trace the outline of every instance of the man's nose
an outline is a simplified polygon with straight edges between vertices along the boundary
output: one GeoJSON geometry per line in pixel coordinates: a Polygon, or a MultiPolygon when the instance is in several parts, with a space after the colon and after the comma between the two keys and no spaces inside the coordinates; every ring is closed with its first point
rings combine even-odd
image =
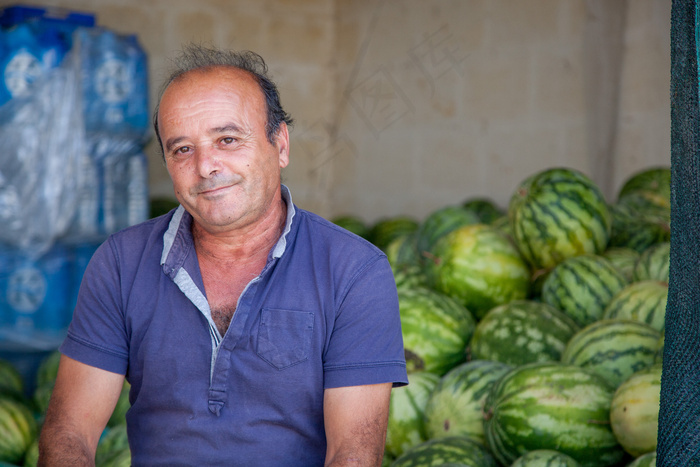
{"type": "Polygon", "coordinates": [[[203,178],[209,178],[218,172],[221,168],[219,157],[216,149],[208,145],[200,145],[196,151],[196,163],[198,174],[203,178]]]}

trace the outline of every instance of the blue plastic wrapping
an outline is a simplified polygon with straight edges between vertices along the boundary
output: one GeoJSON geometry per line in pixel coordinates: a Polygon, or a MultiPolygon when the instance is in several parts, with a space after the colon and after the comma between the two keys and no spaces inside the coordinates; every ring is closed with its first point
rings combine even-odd
{"type": "Polygon", "coordinates": [[[109,234],[148,219],[148,174],[147,159],[140,146],[135,141],[128,139],[97,137],[88,133],[86,137],[86,152],[81,159],[79,172],[77,176],[78,195],[76,217],[66,235],[68,238],[89,240],[96,238],[105,237],[109,234]]]}
{"type": "Polygon", "coordinates": [[[103,134],[107,137],[127,138],[142,143],[147,134],[150,122],[148,104],[148,80],[146,56],[135,36],[121,35],[102,28],[79,28],[74,39],[79,49],[81,67],[84,112],[87,133],[103,134]]]}
{"type": "Polygon", "coordinates": [[[57,17],[51,9],[12,7],[0,11],[0,135],[5,147],[0,153],[0,325],[0,352],[39,354],[55,349],[65,336],[85,268],[95,249],[109,234],[147,219],[149,211],[147,158],[142,151],[149,132],[147,67],[146,56],[134,36],[124,36],[92,25],[93,16],[62,11],[57,17]]]}
{"type": "Polygon", "coordinates": [[[2,78],[0,82],[0,105],[14,98],[26,96],[32,92],[32,83],[60,64],[67,50],[66,45],[52,29],[38,29],[36,24],[27,24],[20,25],[0,33],[0,69],[2,78]]]}
{"type": "Polygon", "coordinates": [[[69,53],[59,66],[46,71],[28,84],[28,92],[13,98],[0,107],[0,135],[5,149],[0,152],[0,226],[0,242],[25,250],[41,254],[50,247],[54,240],[66,232],[75,213],[77,193],[75,182],[81,158],[84,153],[84,129],[76,56],[69,53]]]}

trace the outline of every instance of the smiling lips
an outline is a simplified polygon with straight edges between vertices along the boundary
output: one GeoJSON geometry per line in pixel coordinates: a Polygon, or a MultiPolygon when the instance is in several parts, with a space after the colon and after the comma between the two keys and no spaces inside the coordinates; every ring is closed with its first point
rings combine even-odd
{"type": "Polygon", "coordinates": [[[194,187],[193,191],[195,195],[212,196],[216,195],[223,191],[236,185],[237,184],[237,180],[230,178],[225,180],[217,179],[216,181],[212,180],[208,180],[194,187]]]}

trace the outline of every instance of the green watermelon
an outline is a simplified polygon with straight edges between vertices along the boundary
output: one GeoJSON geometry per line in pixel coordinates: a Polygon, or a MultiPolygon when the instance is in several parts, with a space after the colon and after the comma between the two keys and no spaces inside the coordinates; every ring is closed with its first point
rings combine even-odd
{"type": "Polygon", "coordinates": [[[388,260],[393,267],[416,266],[420,266],[421,260],[416,244],[417,232],[412,232],[410,233],[400,235],[392,240],[385,249],[388,260]]]}
{"type": "Polygon", "coordinates": [[[391,464],[391,467],[425,467],[453,465],[468,467],[498,467],[497,463],[489,451],[481,444],[467,437],[455,436],[451,437],[445,437],[429,440],[408,450],[391,464]]]}
{"type": "Polygon", "coordinates": [[[613,390],[601,377],[594,373],[576,366],[559,363],[535,363],[517,367],[504,375],[491,389],[485,403],[485,430],[487,442],[496,459],[503,465],[509,465],[527,452],[542,449],[553,449],[568,455],[585,467],[602,467],[615,465],[623,458],[624,452],[617,442],[609,423],[609,413],[613,390]]]}
{"type": "Polygon", "coordinates": [[[516,460],[510,467],[580,467],[580,464],[573,458],[563,453],[553,450],[534,450],[525,454],[516,460]]]}
{"type": "Polygon", "coordinates": [[[124,450],[116,451],[112,452],[109,457],[106,457],[100,465],[100,467],[131,467],[132,465],[131,453],[129,449],[122,449],[124,450]]]}
{"type": "Polygon", "coordinates": [[[57,349],[46,356],[41,362],[37,370],[35,381],[37,387],[47,384],[53,385],[56,379],[58,372],[58,368],[60,360],[61,354],[57,349]]]}
{"type": "Polygon", "coordinates": [[[665,331],[661,329],[661,335],[658,344],[658,351],[655,357],[654,362],[656,364],[662,364],[663,362],[663,357],[665,338],[665,331]]]}
{"type": "Polygon", "coordinates": [[[492,360],[514,366],[536,362],[559,361],[568,341],[579,329],[578,325],[562,312],[545,303],[526,300],[517,300],[491,309],[477,324],[469,346],[470,359],[492,360]]]}
{"type": "Polygon", "coordinates": [[[589,177],[576,170],[568,168],[551,168],[532,175],[519,184],[509,202],[508,214],[516,243],[523,256],[534,270],[552,268],[565,259],[587,253],[596,254],[601,253],[606,249],[611,232],[612,218],[607,204],[602,193],[589,177]]]}
{"type": "Polygon", "coordinates": [[[47,409],[57,376],[61,353],[57,350],[48,354],[41,362],[37,370],[35,377],[35,388],[32,397],[32,402],[36,411],[43,417],[47,409]]]}
{"type": "Polygon", "coordinates": [[[504,216],[494,220],[490,225],[498,230],[506,236],[510,241],[514,243],[512,230],[510,222],[507,216],[504,216]]]}
{"type": "Polygon", "coordinates": [[[367,238],[369,232],[369,228],[363,219],[356,215],[348,214],[343,214],[330,219],[331,222],[363,238],[367,238]]]}
{"type": "Polygon", "coordinates": [[[654,451],[637,457],[634,461],[627,465],[627,467],[656,467],[656,461],[657,455],[656,451],[654,451]]]}
{"type": "Polygon", "coordinates": [[[654,451],[657,445],[657,432],[660,398],[662,365],[654,365],[654,366],[638,371],[618,387],[613,396],[610,411],[610,418],[612,429],[618,441],[629,454],[636,457],[654,451]]]}
{"type": "Polygon", "coordinates": [[[9,361],[0,358],[0,397],[3,395],[11,396],[15,398],[21,398],[24,390],[24,383],[21,375],[16,367],[9,361]]]}
{"type": "Polygon", "coordinates": [[[431,212],[420,225],[417,232],[417,247],[418,251],[421,255],[425,252],[431,253],[435,244],[441,237],[458,228],[467,225],[480,224],[480,220],[477,214],[460,206],[446,206],[431,212]]]}
{"type": "Polygon", "coordinates": [[[38,463],[39,453],[38,440],[38,436],[30,445],[25,454],[23,465],[23,467],[37,467],[38,463]]]}
{"type": "Polygon", "coordinates": [[[607,306],[603,314],[604,319],[620,318],[637,320],[650,325],[660,331],[664,329],[665,321],[665,314],[668,292],[668,284],[660,281],[640,281],[631,283],[616,294],[607,306]]]}
{"type": "Polygon", "coordinates": [[[488,392],[495,381],[512,368],[508,365],[498,362],[483,360],[475,360],[458,365],[442,377],[428,399],[424,412],[425,424],[425,431],[428,439],[450,436],[466,436],[485,444],[483,425],[483,405],[488,392]]]}
{"type": "Polygon", "coordinates": [[[592,370],[604,378],[615,388],[636,372],[653,365],[658,349],[661,333],[652,327],[639,321],[619,319],[597,321],[586,327],[573,336],[562,355],[561,362],[568,364],[576,365],[592,370]]]}
{"type": "Polygon", "coordinates": [[[639,259],[640,253],[631,248],[625,247],[610,247],[604,251],[602,255],[607,259],[617,268],[628,283],[633,281],[633,273],[637,260],[639,259]]]}
{"type": "Polygon", "coordinates": [[[433,256],[426,264],[426,273],[433,288],[456,299],[470,310],[478,320],[495,306],[527,297],[530,284],[530,271],[516,248],[502,232],[484,223],[464,226],[452,231],[440,238],[432,250],[433,256]]]}
{"type": "Polygon", "coordinates": [[[601,318],[608,303],[627,283],[621,272],[607,259],[598,255],[584,254],[579,256],[568,258],[556,265],[543,283],[541,295],[543,301],[567,314],[580,326],[585,326],[601,318]]]}
{"type": "Polygon", "coordinates": [[[116,454],[125,450],[129,450],[128,438],[127,433],[127,429],[125,423],[111,427],[107,427],[99,441],[96,451],[96,465],[103,465],[116,454]]]}
{"type": "Polygon", "coordinates": [[[660,212],[633,205],[628,198],[625,202],[617,203],[610,205],[610,211],[612,215],[612,227],[608,247],[624,247],[633,249],[637,252],[641,252],[654,244],[670,240],[670,212],[660,212]]]}
{"type": "Polygon", "coordinates": [[[488,198],[480,197],[466,199],[461,206],[475,213],[478,217],[480,223],[491,224],[498,219],[506,218],[506,214],[504,210],[499,207],[494,201],[488,198]]]}
{"type": "Polygon", "coordinates": [[[660,281],[668,283],[669,279],[670,255],[670,242],[663,242],[651,246],[641,253],[638,260],[635,265],[633,271],[633,277],[634,281],[652,280],[660,281]]]}
{"type": "Polygon", "coordinates": [[[424,424],[424,412],[430,395],[440,380],[438,375],[426,372],[408,373],[409,385],[392,389],[389,411],[385,450],[391,457],[397,457],[410,448],[428,440],[424,424]]]}
{"type": "Polygon", "coordinates": [[[628,198],[633,197],[644,200],[644,204],[660,208],[670,209],[671,203],[670,197],[671,189],[671,169],[667,166],[659,166],[644,169],[634,173],[624,182],[618,194],[618,202],[623,201],[628,198]]]}
{"type": "Polygon", "coordinates": [[[122,390],[118,399],[115,407],[112,414],[109,419],[107,425],[111,427],[117,425],[126,423],[126,414],[130,407],[129,394],[131,385],[125,380],[123,384],[122,390]]]}
{"type": "Polygon", "coordinates": [[[410,265],[396,266],[392,265],[392,270],[397,288],[400,287],[419,287],[428,288],[428,279],[420,266],[414,265],[410,265]]]}
{"type": "Polygon", "coordinates": [[[369,229],[367,235],[367,239],[380,249],[385,250],[393,240],[402,235],[417,231],[420,223],[412,217],[402,215],[383,218],[375,222],[369,229]]]}
{"type": "Polygon", "coordinates": [[[466,360],[466,347],[474,332],[475,322],[469,310],[450,297],[429,289],[417,288],[410,289],[403,287],[398,289],[398,294],[406,363],[408,372],[417,371],[427,371],[443,376],[449,369],[466,360]]]}
{"type": "Polygon", "coordinates": [[[27,406],[22,403],[10,398],[0,396],[0,462],[16,463],[20,462],[36,437],[38,432],[38,426],[31,412],[27,406]]]}

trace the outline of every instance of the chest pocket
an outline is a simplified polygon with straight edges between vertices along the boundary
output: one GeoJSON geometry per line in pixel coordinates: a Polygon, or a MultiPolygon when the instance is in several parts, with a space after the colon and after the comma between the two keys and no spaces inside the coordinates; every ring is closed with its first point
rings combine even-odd
{"type": "Polygon", "coordinates": [[[256,353],[264,360],[276,368],[281,369],[300,363],[308,358],[312,341],[313,323],[313,313],[309,312],[278,309],[262,309],[258,331],[256,353]]]}

